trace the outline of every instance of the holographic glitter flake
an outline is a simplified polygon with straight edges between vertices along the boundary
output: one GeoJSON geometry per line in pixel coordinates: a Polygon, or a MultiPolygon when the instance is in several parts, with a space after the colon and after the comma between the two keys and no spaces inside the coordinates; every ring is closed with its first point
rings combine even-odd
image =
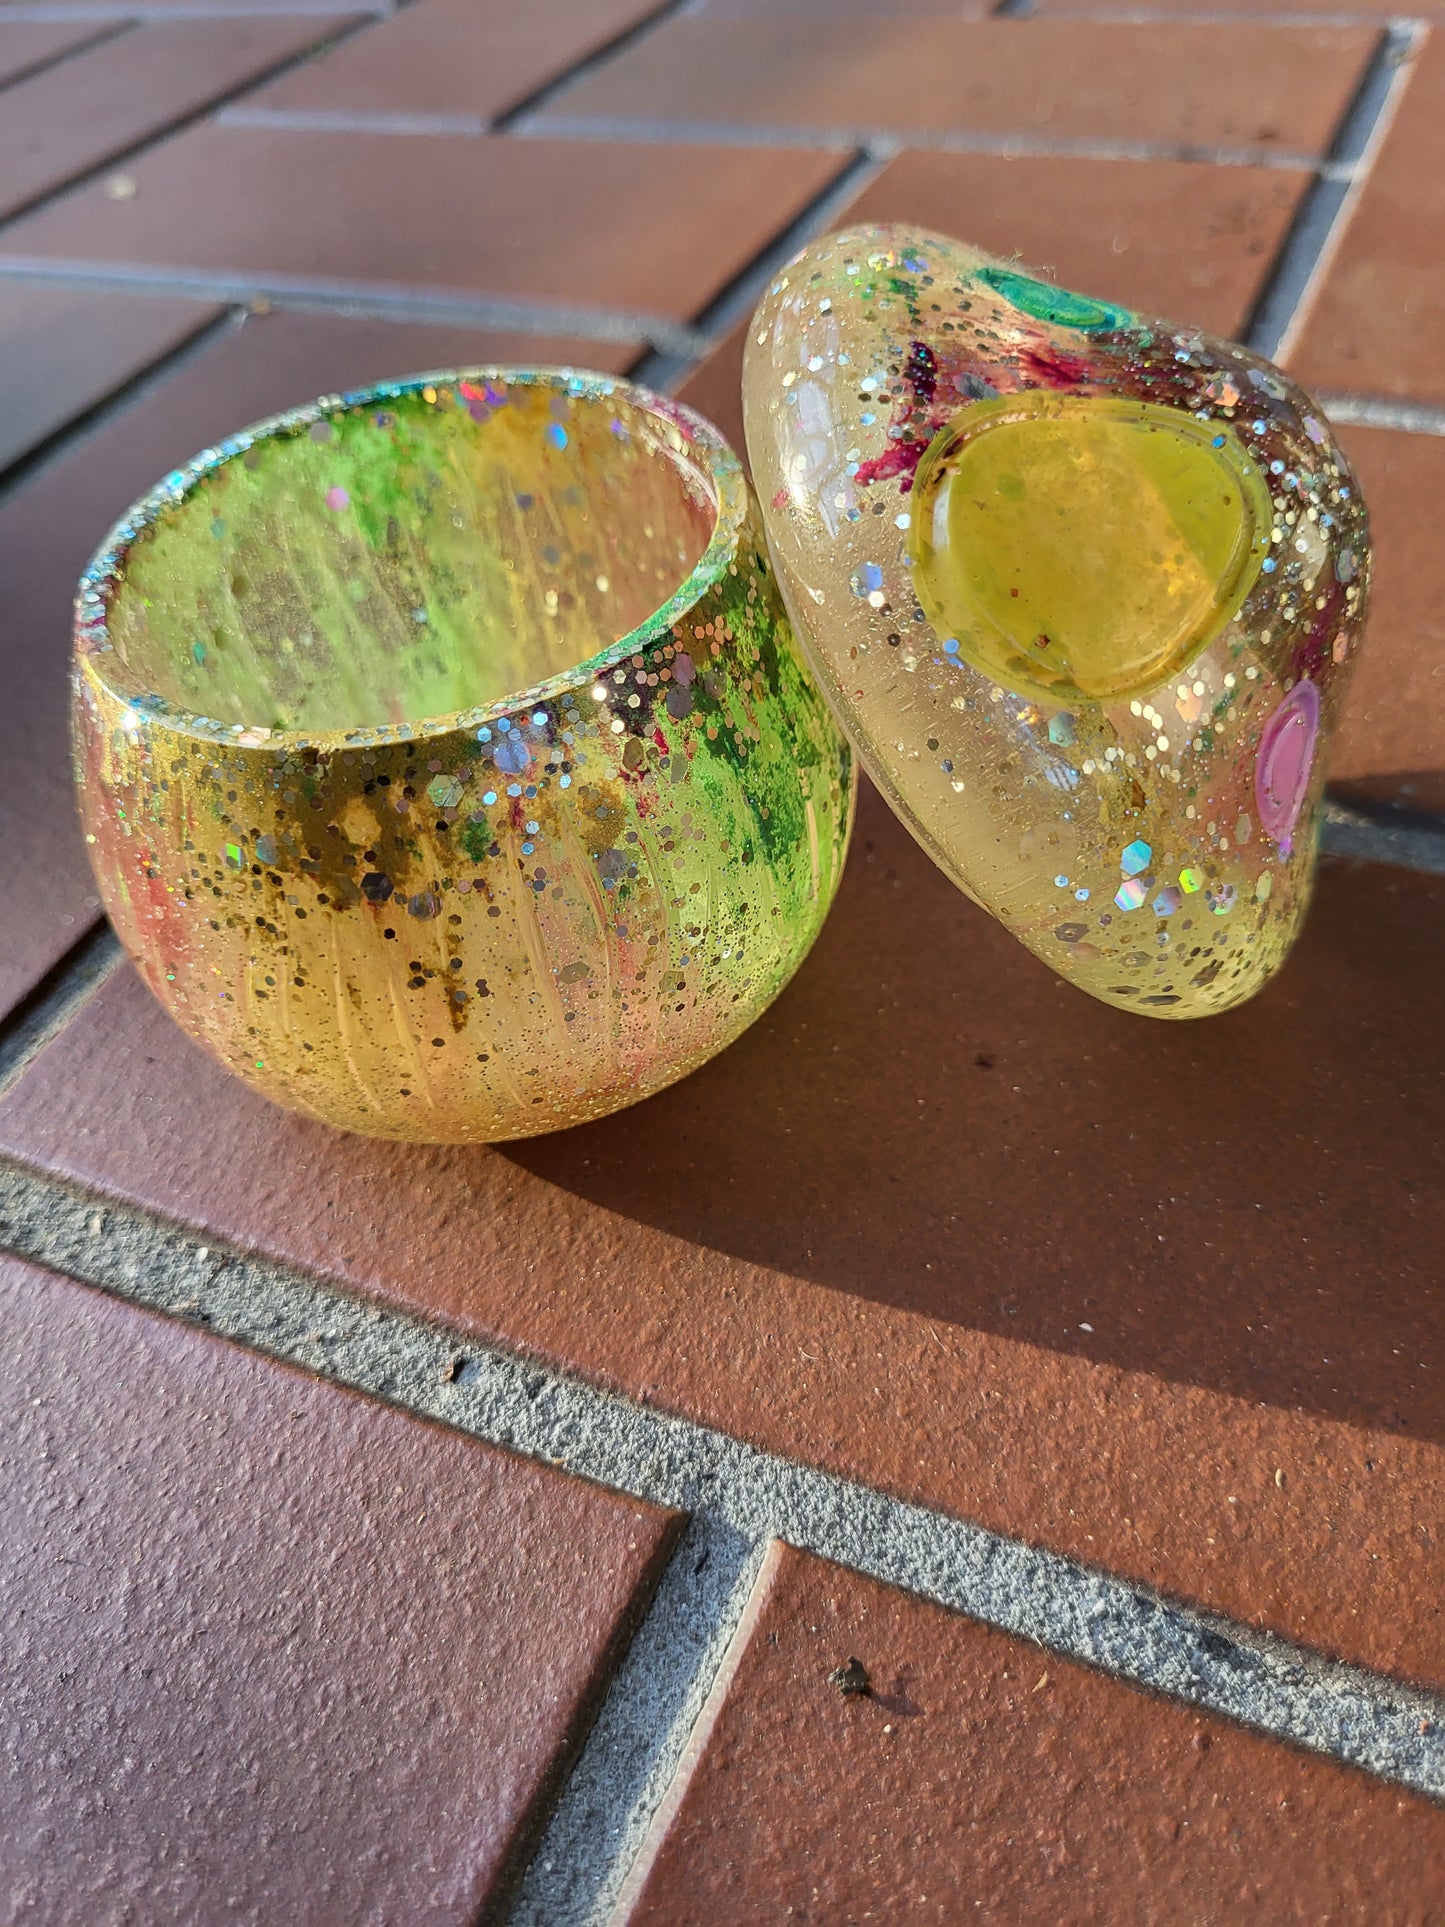
{"type": "Polygon", "coordinates": [[[1120,858],[1120,868],[1126,876],[1135,876],[1147,868],[1151,860],[1152,852],[1150,844],[1142,840],[1136,840],[1128,845],[1123,851],[1120,858]]]}

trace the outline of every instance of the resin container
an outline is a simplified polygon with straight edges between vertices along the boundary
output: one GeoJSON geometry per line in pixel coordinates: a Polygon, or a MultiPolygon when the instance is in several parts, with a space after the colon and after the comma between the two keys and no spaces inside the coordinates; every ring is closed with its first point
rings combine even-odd
{"type": "Polygon", "coordinates": [[[785,594],[815,668],[871,775],[939,866],[1043,960],[1084,991],[1126,1010],[1175,1019],[1223,1011],[1259,990],[1288,954],[1309,900],[1328,741],[1362,634],[1371,554],[1360,488],[1322,410],[1278,369],[1245,348],[1071,292],[948,238],[904,227],[867,227],[825,236],[782,270],[753,318],[744,373],[748,448],[785,594]]]}
{"type": "Polygon", "coordinates": [[[850,751],[794,645],[741,466],[714,429],[686,410],[615,379],[565,371],[483,369],[422,377],[321,401],[238,434],[165,479],[115,530],[80,585],[74,662],[73,735],[82,817],[95,872],[113,923],[146,982],[186,1030],[267,1097],[355,1132],[431,1141],[514,1139],[598,1117],[677,1080],[734,1039],[785,985],[825,919],[844,861],[854,796],[850,751]]]}

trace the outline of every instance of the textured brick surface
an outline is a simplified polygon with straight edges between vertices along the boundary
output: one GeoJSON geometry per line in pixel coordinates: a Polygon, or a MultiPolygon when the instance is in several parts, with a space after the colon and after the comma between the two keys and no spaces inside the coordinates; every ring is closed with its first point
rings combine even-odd
{"type": "Polygon", "coordinates": [[[0,409],[0,471],[216,318],[216,306],[175,299],[152,300],[103,294],[39,282],[0,282],[0,339],[4,349],[3,405],[0,409]]]}
{"type": "Polygon", "coordinates": [[[1445,1493],[1439,1166],[1445,882],[1366,866],[1327,866],[1305,939],[1284,974],[1251,1005],[1202,1025],[1147,1026],[1069,991],[963,899],[869,794],[839,899],[812,956],[781,1001],[730,1051],[676,1089],[601,1124],[502,1150],[427,1150],[348,1138],[275,1111],[211,1066],[125,973],[84,1010],[0,1105],[0,1146],[35,1162],[798,1457],[1081,1556],[1351,1656],[1445,1684],[1445,1581],[1439,1527],[1445,1493]]]}
{"type": "MultiPolygon", "coordinates": [[[[0,950],[0,1013],[24,995],[85,930],[99,908],[76,822],[66,739],[66,688],[71,604],[79,571],[128,504],[179,462],[234,428],[327,390],[468,361],[565,361],[620,370],[636,357],[638,345],[598,344],[407,324],[277,315],[251,320],[50,468],[0,508],[0,657],[7,695],[0,709],[0,820],[6,825],[0,860],[7,926],[0,950]]],[[[122,330],[134,325],[119,318],[147,304],[116,296],[106,305],[122,330]]],[[[6,386],[18,371],[12,360],[5,367],[6,386]]]]}
{"type": "Polygon", "coordinates": [[[937,19],[984,18],[994,10],[990,0],[694,0],[688,11],[713,17],[749,21],[778,16],[801,16],[825,28],[840,16],[855,15],[888,20],[898,16],[937,19]]]}
{"type": "Polygon", "coordinates": [[[893,161],[850,209],[849,219],[910,221],[967,239],[1006,258],[1017,255],[1074,290],[1097,293],[1172,320],[1232,336],[1244,330],[1309,178],[1296,171],[1209,167],[1202,164],[943,154],[913,150],[893,161]]]}
{"type": "Polygon", "coordinates": [[[742,22],[704,17],[674,19],[550,102],[543,114],[796,128],[1156,143],[1170,148],[1260,147],[1310,153],[1324,148],[1349,101],[1377,35],[1368,28],[1282,28],[1264,35],[1248,24],[1162,24],[1142,33],[1135,27],[1099,22],[899,19],[836,18],[823,33],[811,19],[779,15],[742,22]]]}
{"type": "Polygon", "coordinates": [[[242,86],[326,37],[342,22],[277,17],[240,20],[195,20],[142,24],[115,39],[71,58],[6,92],[0,115],[0,215],[9,214],[242,86]]]}
{"type": "Polygon", "coordinates": [[[476,116],[485,121],[518,104],[559,72],[617,37],[656,9],[658,0],[554,0],[545,6],[517,5],[514,0],[428,0],[396,15],[253,94],[247,104],[278,109],[377,114],[434,114],[476,116]]]}
{"type": "Polygon", "coordinates": [[[1370,506],[1376,566],[1369,628],[1331,761],[1333,787],[1347,797],[1445,813],[1445,555],[1439,539],[1441,505],[1445,502],[1445,438],[1352,428],[1342,432],[1370,506]]]}
{"type": "MultiPolygon", "coordinates": [[[[1211,16],[1295,20],[1307,14],[1310,18],[1341,16],[1357,19],[1375,16],[1385,21],[1406,18],[1432,19],[1440,13],[1442,0],[1410,0],[1408,13],[1403,15],[1396,0],[1308,0],[1307,7],[1298,0],[1209,0],[1207,11],[1211,16]]],[[[1039,17],[1056,16],[1121,19],[1146,11],[1129,0],[1031,0],[1031,11],[1039,17]]],[[[1166,20],[1178,16],[1197,16],[1204,11],[1199,0],[1149,0],[1147,11],[1151,17],[1166,20]]]]}
{"type": "Polygon", "coordinates": [[[582,1732],[588,1708],[670,1544],[673,1519],[9,1261],[0,1265],[0,1630],[7,1656],[0,1805],[0,1884],[7,1919],[92,1927],[99,1921],[471,1922],[500,1879],[539,1798],[582,1732]]]}
{"type": "Polygon", "coordinates": [[[1068,1923],[1322,1922],[1426,1927],[1445,1888],[1445,1810],[1191,1709],[1148,1696],[856,1574],[775,1544],[675,1791],[645,1851],[625,1918],[635,1927],[722,1927],[765,1920],[1068,1923]],[[845,1699],[827,1676],[852,1655],[862,1660],[874,1690],[845,1699]]]}
{"type": "Polygon", "coordinates": [[[1338,392],[1445,400],[1445,362],[1441,355],[1440,315],[1445,301],[1445,40],[1431,38],[1407,85],[1400,107],[1307,317],[1289,365],[1301,380],[1338,392]]]}
{"type": "Polygon", "coordinates": [[[20,77],[105,34],[115,23],[104,20],[65,21],[7,20],[0,8],[0,86],[8,85],[20,77]]]}
{"type": "Polygon", "coordinates": [[[830,180],[840,157],[805,152],[515,140],[502,137],[372,136],[205,125],[160,146],[129,167],[139,191],[127,202],[109,200],[100,186],[86,188],[0,234],[0,256],[38,256],[219,272],[266,287],[276,280],[387,287],[410,286],[688,319],[708,301],[830,180]]]}

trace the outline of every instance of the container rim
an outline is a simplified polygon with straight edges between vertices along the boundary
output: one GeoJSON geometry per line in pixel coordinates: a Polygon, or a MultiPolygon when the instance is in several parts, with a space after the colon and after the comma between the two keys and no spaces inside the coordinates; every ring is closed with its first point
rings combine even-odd
{"type": "Polygon", "coordinates": [[[478,728],[528,705],[545,702],[604,673],[656,644],[714,587],[734,561],[750,512],[750,490],[739,458],[718,429],[703,416],[670,398],[620,377],[562,366],[479,365],[408,376],[328,395],[260,420],[204,450],[165,477],[131,506],[109,532],[80,578],[74,605],[74,663],[77,674],[85,676],[140,720],[159,722],[177,734],[230,747],[325,751],[405,744],[478,728]],[[121,663],[109,633],[108,611],[125,586],[127,563],[135,543],[187,500],[208,477],[261,442],[287,439],[353,409],[391,402],[467,382],[546,388],[602,403],[620,395],[639,411],[667,424],[711,487],[716,510],[713,529],[702,555],[670,597],[633,629],[572,667],[485,704],[393,724],[321,731],[225,722],[197,714],[153,692],[127,685],[113,670],[121,663]]]}

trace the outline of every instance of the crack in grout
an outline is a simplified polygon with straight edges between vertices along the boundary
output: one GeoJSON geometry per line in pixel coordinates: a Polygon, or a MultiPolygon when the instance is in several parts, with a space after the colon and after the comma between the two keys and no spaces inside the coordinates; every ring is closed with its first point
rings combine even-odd
{"type": "Polygon", "coordinates": [[[734,1579],[688,1594],[686,1573],[665,1574],[578,1759],[583,1778],[563,1788],[539,1849],[519,1881],[530,1911],[516,1917],[568,1926],[601,1920],[678,1762],[731,1630],[745,1563],[773,1536],[1132,1683],[1182,1700],[1437,1798],[1445,1798],[1445,1699],[1161,1595],[1152,1588],[755,1447],[699,1422],[671,1415],[518,1354],[370,1302],[333,1283],[252,1255],[6,1157],[0,1160],[0,1243],[14,1254],[515,1452],[624,1493],[695,1515],[699,1535],[733,1548],[734,1579]],[[652,1700],[648,1655],[661,1654],[671,1671],[652,1700]],[[695,1601],[685,1626],[672,1625],[669,1605],[684,1594],[695,1601]],[[467,1360],[453,1381],[457,1351],[467,1360]]]}

